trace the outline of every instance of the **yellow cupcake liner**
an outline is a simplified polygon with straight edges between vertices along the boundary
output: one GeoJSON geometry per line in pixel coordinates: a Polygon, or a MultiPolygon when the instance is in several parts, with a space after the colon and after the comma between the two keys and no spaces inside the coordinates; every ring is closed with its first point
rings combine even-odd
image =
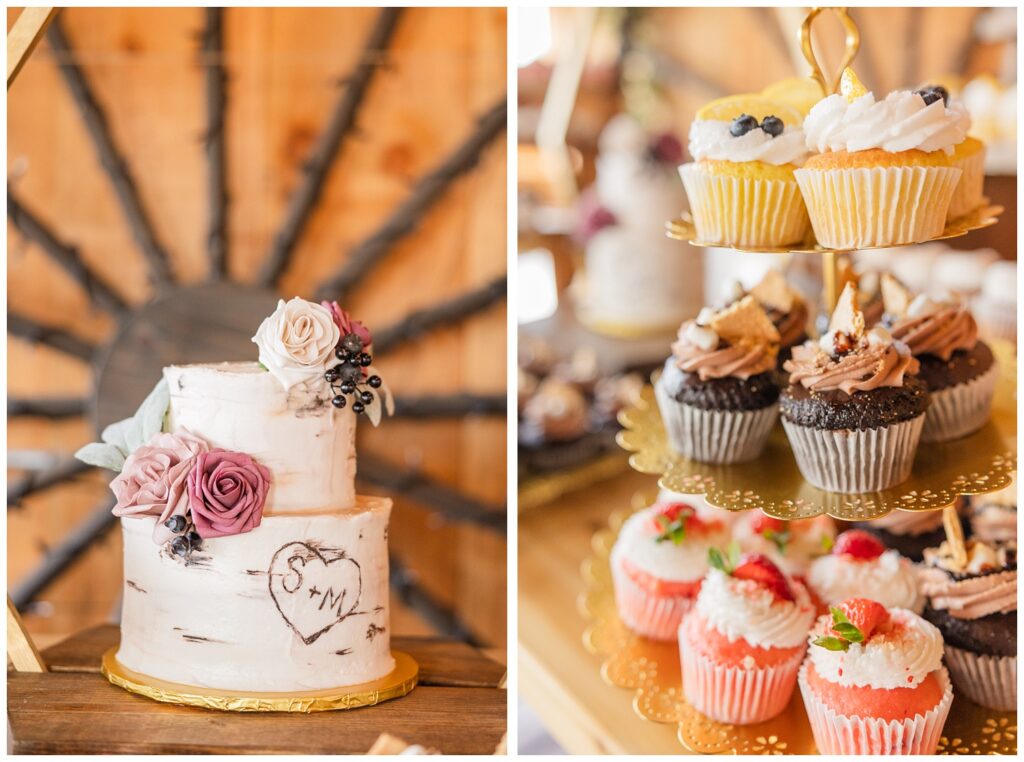
{"type": "Polygon", "coordinates": [[[923,242],[943,234],[950,201],[962,173],[959,168],[932,166],[882,167],[820,170],[798,169],[794,173],[805,201],[817,241],[822,246],[839,250],[851,250],[923,242]]]}
{"type": "Polygon", "coordinates": [[[953,161],[953,166],[960,169],[963,173],[954,191],[947,214],[947,219],[956,219],[974,210],[983,203],[984,166],[985,162],[985,149],[983,148],[970,155],[953,161]]]}
{"type": "Polygon", "coordinates": [[[694,162],[681,166],[679,170],[690,204],[690,209],[699,240],[704,243],[751,248],[775,248],[804,241],[809,230],[809,222],[805,205],[796,182],[792,181],[723,175],[705,171],[694,162]]]}

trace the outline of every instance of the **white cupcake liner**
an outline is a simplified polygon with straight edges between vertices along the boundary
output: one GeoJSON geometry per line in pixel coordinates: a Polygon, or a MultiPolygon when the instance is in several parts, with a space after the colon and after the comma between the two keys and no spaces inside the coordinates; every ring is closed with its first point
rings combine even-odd
{"type": "Polygon", "coordinates": [[[858,493],[880,491],[908,479],[925,419],[923,414],[910,420],[879,428],[859,431],[818,429],[802,426],[783,419],[783,424],[799,468],[804,478],[818,488],[831,492],[844,493],[858,493]]]}
{"type": "Polygon", "coordinates": [[[703,410],[680,402],[672,398],[660,380],[655,385],[655,392],[670,444],[675,451],[688,458],[701,462],[717,464],[730,464],[753,460],[761,453],[778,416],[777,403],[754,411],[703,410]]]}
{"type": "Polygon", "coordinates": [[[925,421],[921,436],[921,442],[945,442],[965,436],[981,428],[989,418],[992,401],[998,376],[998,367],[993,363],[992,367],[978,377],[967,382],[930,393],[930,403],[925,415],[925,421]]]}
{"type": "Polygon", "coordinates": [[[943,688],[942,698],[936,706],[925,714],[906,720],[887,720],[876,718],[843,715],[824,705],[807,683],[806,675],[810,662],[808,659],[800,670],[799,685],[819,755],[840,754],[873,755],[922,755],[935,753],[953,698],[949,676],[945,668],[940,668],[939,680],[943,688]]]}
{"type": "Polygon", "coordinates": [[[678,636],[679,627],[685,617],[693,607],[695,598],[687,596],[656,596],[635,583],[621,567],[619,563],[613,562],[611,566],[615,598],[619,617],[629,629],[647,638],[664,641],[675,641],[678,636]]]}
{"type": "Polygon", "coordinates": [[[795,181],[729,176],[705,171],[695,163],[688,163],[679,168],[699,240],[703,242],[731,246],[774,248],[803,241],[807,236],[810,225],[803,199],[795,181]]]}
{"type": "Polygon", "coordinates": [[[985,707],[999,711],[1017,711],[1017,657],[979,654],[947,645],[944,650],[944,658],[956,689],[973,702],[985,707]]]}
{"type": "Polygon", "coordinates": [[[806,204],[817,241],[822,246],[845,250],[922,242],[940,235],[944,230],[949,203],[962,172],[954,167],[907,167],[894,166],[869,168],[799,169],[794,173],[806,204]]]}
{"type": "Polygon", "coordinates": [[[972,211],[982,203],[984,178],[985,150],[983,147],[972,155],[953,161],[953,167],[961,169],[962,174],[950,201],[947,218],[952,219],[962,216],[972,211]]]}
{"type": "Polygon", "coordinates": [[[729,724],[746,725],[762,722],[779,715],[786,707],[796,686],[797,676],[805,652],[803,648],[789,660],[776,666],[747,668],[717,664],[696,651],[680,632],[680,650],[683,691],[686,701],[698,711],[715,721],[729,724]]]}

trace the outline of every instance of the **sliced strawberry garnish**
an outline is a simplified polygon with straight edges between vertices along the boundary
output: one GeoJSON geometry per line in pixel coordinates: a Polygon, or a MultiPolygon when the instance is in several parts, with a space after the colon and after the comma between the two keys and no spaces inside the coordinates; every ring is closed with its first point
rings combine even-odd
{"type": "Polygon", "coordinates": [[[846,531],[839,535],[833,546],[832,553],[845,555],[854,559],[864,561],[876,559],[884,552],[885,546],[873,535],[863,530],[854,529],[846,531]]]}
{"type": "Polygon", "coordinates": [[[763,534],[767,531],[778,532],[785,531],[787,525],[785,521],[769,516],[760,511],[755,511],[751,516],[749,525],[751,530],[757,534],[763,534]]]}
{"type": "MultiPolygon", "coordinates": [[[[864,641],[868,640],[878,627],[888,622],[889,616],[888,610],[881,604],[873,600],[865,598],[850,598],[841,604],[838,608],[845,616],[847,621],[859,631],[864,641]]],[[[839,635],[840,633],[834,625],[833,633],[839,635]]]]}
{"type": "Polygon", "coordinates": [[[768,557],[762,554],[747,554],[740,558],[738,563],[732,571],[732,576],[739,579],[754,581],[761,586],[771,591],[776,598],[789,601],[794,601],[795,597],[786,577],[768,557]]]}

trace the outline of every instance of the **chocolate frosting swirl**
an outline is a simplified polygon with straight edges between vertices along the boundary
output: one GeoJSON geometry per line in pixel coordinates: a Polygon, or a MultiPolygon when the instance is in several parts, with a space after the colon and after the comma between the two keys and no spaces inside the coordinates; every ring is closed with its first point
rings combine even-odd
{"type": "Polygon", "coordinates": [[[934,567],[921,570],[919,580],[922,592],[929,597],[933,609],[944,610],[957,619],[972,620],[999,613],[1010,613],[1017,610],[1017,571],[1006,571],[958,580],[950,577],[948,573],[939,568],[934,567]]]}
{"type": "Polygon", "coordinates": [[[814,342],[808,342],[793,349],[792,358],[784,363],[784,369],[790,373],[790,383],[799,384],[812,392],[822,392],[838,390],[851,394],[856,391],[867,391],[883,387],[901,387],[904,382],[904,375],[916,373],[920,367],[918,361],[909,355],[904,356],[891,344],[869,344],[863,341],[857,349],[836,359],[826,353],[814,342]]]}
{"type": "Polygon", "coordinates": [[[906,343],[910,348],[913,355],[930,354],[948,361],[952,356],[953,352],[960,349],[967,350],[973,349],[977,341],[977,326],[975,320],[965,306],[961,305],[943,306],[937,311],[922,316],[902,318],[895,323],[891,330],[893,337],[906,343]]]}
{"type": "Polygon", "coordinates": [[[742,341],[732,344],[720,339],[717,345],[709,350],[702,349],[686,338],[687,329],[696,322],[691,320],[683,324],[679,332],[679,338],[671,347],[677,366],[686,373],[696,373],[702,381],[728,377],[746,379],[775,368],[778,345],[751,341],[742,341]]]}
{"type": "Polygon", "coordinates": [[[808,309],[803,300],[796,300],[791,310],[786,314],[772,309],[769,314],[780,335],[780,346],[784,348],[793,347],[807,335],[808,309]]]}

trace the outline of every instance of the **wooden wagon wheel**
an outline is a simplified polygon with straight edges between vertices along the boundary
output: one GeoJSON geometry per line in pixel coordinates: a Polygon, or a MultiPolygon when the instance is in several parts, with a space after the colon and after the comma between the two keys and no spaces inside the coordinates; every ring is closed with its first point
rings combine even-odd
{"type": "MultiPolygon", "coordinates": [[[[8,182],[8,218],[14,229],[68,273],[87,294],[90,304],[111,316],[117,327],[108,340],[99,345],[12,311],[8,316],[8,333],[90,364],[95,383],[89,398],[10,398],[8,416],[40,416],[50,420],[88,415],[96,429],[131,414],[158,378],[163,365],[251,358],[253,330],[276,306],[282,279],[307,228],[342,146],[358,133],[362,106],[374,77],[387,77],[389,45],[404,13],[396,8],[381,10],[308,157],[255,283],[241,283],[230,280],[228,262],[232,246],[228,228],[227,135],[228,72],[223,57],[225,9],[209,8],[197,47],[204,73],[206,178],[209,215],[206,242],[208,269],[206,283],[184,284],[175,280],[170,255],[141,196],[134,173],[68,37],[62,15],[55,18],[45,35],[149,274],[154,296],[142,305],[132,306],[82,258],[75,244],[43,221],[43,211],[22,200],[15,182],[8,182]]],[[[505,93],[497,93],[492,107],[483,113],[455,150],[436,158],[431,169],[414,182],[406,197],[372,233],[339,257],[340,265],[304,297],[337,299],[342,303],[444,197],[454,182],[474,169],[485,150],[503,134],[506,122],[505,93]]],[[[398,468],[363,448],[359,452],[359,480],[367,486],[392,495],[404,496],[449,520],[474,523],[504,534],[505,506],[485,504],[414,469],[398,468]]],[[[406,343],[429,341],[432,331],[468,320],[505,299],[505,275],[439,302],[413,311],[389,325],[375,325],[375,354],[379,359],[406,343]]],[[[15,604],[22,609],[116,522],[107,499],[46,554],[41,564],[11,591],[15,604]]],[[[505,416],[507,395],[500,388],[484,394],[468,391],[413,396],[401,394],[401,379],[395,379],[397,416],[415,420],[472,415],[505,416]]],[[[465,638],[469,633],[457,617],[419,589],[398,558],[392,558],[392,580],[401,598],[437,628],[465,638]]],[[[29,472],[8,485],[8,508],[17,508],[25,497],[81,477],[91,468],[70,458],[29,472]]],[[[503,232],[492,243],[503,262],[503,232]]],[[[12,454],[24,468],[28,459],[12,454]]]]}

